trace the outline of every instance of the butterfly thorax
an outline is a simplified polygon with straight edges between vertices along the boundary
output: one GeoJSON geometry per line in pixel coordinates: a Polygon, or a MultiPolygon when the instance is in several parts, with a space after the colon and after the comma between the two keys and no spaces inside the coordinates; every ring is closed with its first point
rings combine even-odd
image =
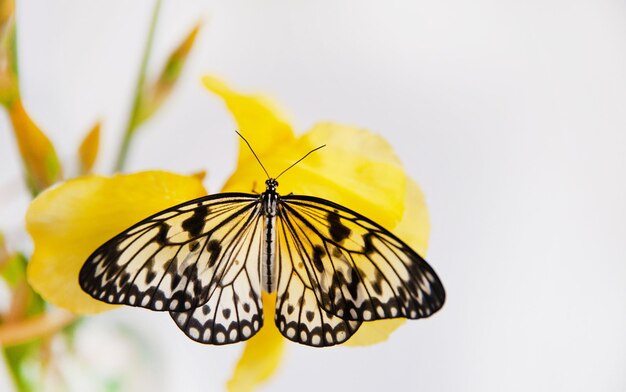
{"type": "Polygon", "coordinates": [[[275,217],[277,209],[277,204],[279,197],[278,193],[276,191],[278,183],[275,179],[268,179],[266,182],[266,191],[261,194],[262,211],[265,217],[275,217]]]}
{"type": "Polygon", "coordinates": [[[278,183],[275,179],[268,179],[266,182],[266,191],[261,194],[261,198],[262,212],[264,216],[263,237],[262,246],[263,250],[261,264],[262,287],[266,292],[271,293],[276,290],[276,263],[275,259],[276,249],[276,218],[279,196],[276,190],[278,183]]]}

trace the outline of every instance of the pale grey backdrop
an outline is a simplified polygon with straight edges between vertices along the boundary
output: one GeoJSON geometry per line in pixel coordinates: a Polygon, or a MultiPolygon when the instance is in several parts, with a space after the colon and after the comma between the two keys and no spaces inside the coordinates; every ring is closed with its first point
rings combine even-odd
{"type": "MultiPolygon", "coordinates": [[[[198,17],[207,20],[183,80],[165,109],[147,125],[136,155],[130,161],[129,170],[160,168],[188,172],[207,169],[209,188],[215,192],[234,166],[236,152],[235,125],[219,100],[204,92],[198,81],[203,72],[217,73],[241,90],[266,92],[287,109],[296,128],[302,132],[318,120],[332,120],[369,128],[387,137],[425,193],[433,226],[428,258],[441,276],[449,294],[445,308],[430,320],[406,323],[387,343],[370,348],[317,350],[290,344],[283,367],[265,390],[323,390],[510,391],[623,391],[626,385],[626,4],[622,1],[341,1],[165,1],[156,43],[153,70],[198,17]]],[[[54,141],[64,162],[71,165],[76,146],[95,118],[104,119],[102,171],[110,168],[126,117],[153,1],[83,1],[18,0],[21,77],[26,107],[54,141]]],[[[198,345],[185,338],[165,315],[130,309],[103,315],[96,321],[126,320],[142,332],[162,359],[161,371],[153,376],[162,390],[221,390],[243,346],[216,348],[198,345]]],[[[13,196],[19,181],[19,161],[4,113],[0,117],[0,227],[13,240],[28,244],[18,229],[27,198],[13,196]]]]}

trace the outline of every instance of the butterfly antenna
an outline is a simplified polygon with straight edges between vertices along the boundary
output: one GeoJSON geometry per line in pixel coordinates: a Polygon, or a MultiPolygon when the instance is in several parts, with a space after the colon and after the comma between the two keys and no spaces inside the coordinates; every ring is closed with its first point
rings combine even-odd
{"type": "Polygon", "coordinates": [[[246,144],[258,162],[262,168],[266,175],[269,180],[270,176],[260,160],[257,155],[254,151],[249,143],[244,137],[242,134],[237,131],[235,131],[242,139],[246,144]]]}
{"type": "Polygon", "coordinates": [[[301,158],[284,170],[274,179],[277,179],[283,174],[300,162],[306,158],[307,156],[316,151],[326,146],[327,145],[322,145],[310,151],[301,158]]]}

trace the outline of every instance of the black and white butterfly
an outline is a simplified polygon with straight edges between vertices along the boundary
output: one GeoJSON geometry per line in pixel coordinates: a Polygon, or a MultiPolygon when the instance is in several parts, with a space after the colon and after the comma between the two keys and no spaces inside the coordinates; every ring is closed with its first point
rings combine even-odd
{"type": "MultiPolygon", "coordinates": [[[[95,298],[110,303],[143,307],[157,311],[168,311],[180,329],[190,338],[201,343],[221,345],[247,340],[264,325],[261,292],[276,293],[275,324],[285,337],[295,342],[318,347],[335,345],[346,341],[356,332],[362,322],[399,317],[415,319],[428,317],[441,308],[445,299],[445,291],[437,275],[421,256],[390,232],[371,220],[345,207],[317,197],[298,195],[281,196],[277,192],[278,182],[269,176],[262,194],[224,193],[206,196],[177,205],[146,218],[100,246],[87,260],[80,272],[79,282],[83,290],[95,298]]],[[[308,154],[280,174],[277,178],[308,154]]]]}

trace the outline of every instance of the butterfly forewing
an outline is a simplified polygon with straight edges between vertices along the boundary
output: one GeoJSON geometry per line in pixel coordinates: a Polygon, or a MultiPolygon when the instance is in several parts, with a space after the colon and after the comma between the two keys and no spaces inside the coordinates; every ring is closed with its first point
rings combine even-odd
{"type": "Polygon", "coordinates": [[[340,205],[314,197],[290,195],[282,198],[279,210],[279,218],[285,222],[285,227],[297,241],[298,252],[293,254],[292,264],[304,281],[309,283],[321,307],[330,313],[346,320],[364,321],[388,318],[403,317],[414,319],[430,316],[443,305],[445,294],[442,284],[430,266],[406,244],[376,223],[340,205]]]}
{"type": "Polygon", "coordinates": [[[234,281],[244,264],[242,260],[235,260],[235,244],[240,243],[244,232],[261,217],[258,196],[244,194],[219,194],[205,197],[178,205],[151,216],[118,235],[97,249],[88,259],[80,271],[79,282],[83,289],[95,298],[109,303],[139,306],[155,310],[166,310],[178,312],[192,309],[205,303],[218,286],[218,282],[225,284],[234,281]]]}

